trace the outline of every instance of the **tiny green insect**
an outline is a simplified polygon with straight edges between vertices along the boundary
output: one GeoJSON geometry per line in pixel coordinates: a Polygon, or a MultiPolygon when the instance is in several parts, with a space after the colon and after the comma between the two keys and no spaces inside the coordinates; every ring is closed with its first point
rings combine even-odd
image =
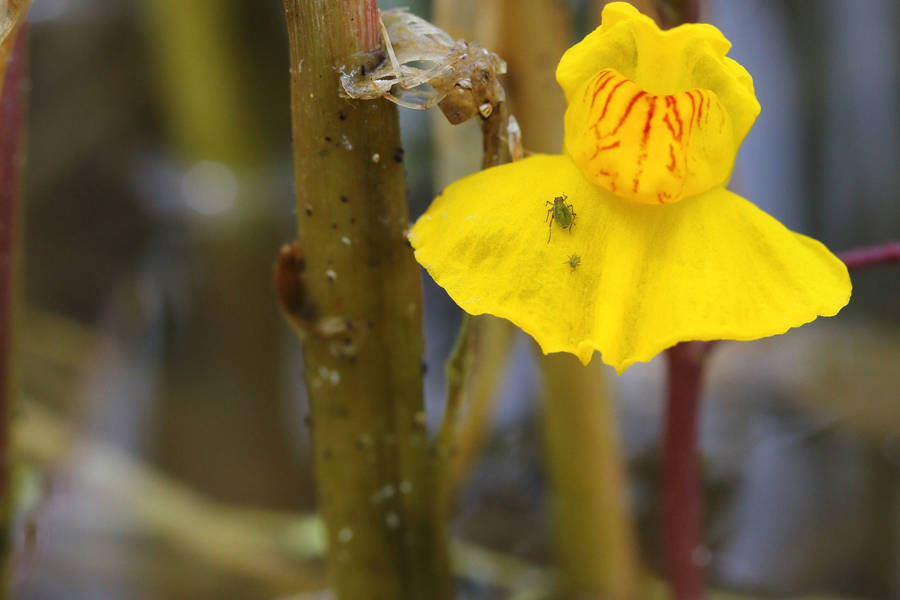
{"type": "Polygon", "coordinates": [[[547,213],[547,219],[544,221],[549,221],[548,244],[552,235],[552,225],[554,221],[562,228],[570,231],[574,226],[576,214],[572,204],[566,204],[567,196],[564,194],[560,196],[556,196],[552,202],[548,201],[546,203],[549,207],[547,213]]]}
{"type": "Polygon", "coordinates": [[[580,256],[576,254],[572,254],[567,260],[564,264],[568,264],[573,271],[580,265],[581,260],[580,256]]]}

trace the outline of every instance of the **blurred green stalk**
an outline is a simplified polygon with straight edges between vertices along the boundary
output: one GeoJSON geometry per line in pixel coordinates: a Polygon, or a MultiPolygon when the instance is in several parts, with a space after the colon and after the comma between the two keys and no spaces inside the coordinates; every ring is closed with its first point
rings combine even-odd
{"type": "MultiPolygon", "coordinates": [[[[0,41],[0,83],[2,90],[0,97],[0,563],[0,579],[0,597],[8,597],[12,557],[14,552],[11,537],[13,495],[11,490],[10,419],[19,390],[15,374],[15,335],[20,271],[19,267],[21,239],[20,196],[22,180],[25,117],[26,111],[27,36],[24,28],[16,30],[17,21],[6,33],[6,37],[0,41]]],[[[24,17],[24,2],[22,12],[15,15],[24,17]]]]}
{"type": "Polygon", "coordinates": [[[374,0],[283,0],[290,45],[291,99],[299,249],[294,252],[295,283],[291,298],[285,298],[286,287],[276,279],[283,306],[294,313],[293,321],[305,333],[304,356],[320,507],[328,531],[330,572],[333,589],[338,599],[444,599],[452,596],[444,528],[434,517],[436,463],[426,431],[422,379],[422,298],[420,274],[405,236],[408,218],[396,107],[384,100],[361,102],[342,98],[338,70],[375,66],[379,57],[354,56],[377,47],[379,36],[377,7],[374,0]]]}
{"type": "Polygon", "coordinates": [[[634,535],[628,512],[624,468],[619,450],[614,408],[599,361],[585,367],[574,356],[567,354],[551,354],[541,359],[547,392],[543,409],[545,455],[553,492],[553,504],[558,552],[564,568],[567,588],[576,597],[622,600],[636,597],[638,592],[638,572],[634,535]]]}
{"type": "MultiPolygon", "coordinates": [[[[568,591],[572,596],[616,600],[634,598],[638,592],[638,565],[633,528],[628,511],[624,467],[619,449],[614,404],[605,381],[605,370],[597,363],[586,368],[574,356],[555,354],[539,358],[545,381],[545,394],[542,418],[544,453],[552,491],[556,546],[568,591]]],[[[532,151],[556,153],[562,149],[562,117],[566,109],[565,98],[555,79],[555,64],[571,43],[571,17],[566,6],[552,0],[537,0],[526,4],[512,0],[501,0],[503,18],[498,49],[508,62],[512,105],[521,124],[524,146],[532,151]]]]}
{"type": "MultiPolygon", "coordinates": [[[[448,520],[452,515],[455,496],[479,455],[489,428],[496,398],[516,334],[516,329],[509,321],[491,316],[462,314],[463,322],[446,367],[448,384],[445,415],[438,436],[438,448],[444,461],[438,515],[448,520]]],[[[496,1],[480,2],[473,0],[435,0],[433,7],[434,23],[456,38],[476,40],[488,49],[496,50],[500,6],[496,1]]],[[[435,112],[433,123],[435,134],[435,177],[441,186],[477,170],[477,164],[469,159],[478,136],[473,124],[450,125],[441,113],[435,112]]],[[[499,102],[487,119],[474,118],[479,122],[482,147],[481,169],[487,168],[511,161],[506,133],[510,109],[507,102],[499,102]]]]}
{"type": "Polygon", "coordinates": [[[241,116],[252,112],[252,107],[248,106],[234,71],[241,63],[235,45],[227,35],[229,17],[232,13],[232,2],[220,0],[147,0],[141,3],[151,30],[151,49],[159,79],[159,86],[169,122],[169,134],[182,160],[190,162],[200,159],[214,160],[232,166],[245,166],[259,160],[261,152],[252,142],[258,138],[255,132],[236,126],[235,119],[244,120],[241,116]]]}
{"type": "MultiPolygon", "coordinates": [[[[155,227],[151,248],[169,248],[178,243],[179,270],[188,275],[167,290],[166,299],[177,298],[184,302],[164,345],[154,428],[154,458],[158,465],[202,490],[227,500],[260,504],[299,505],[310,493],[288,480],[298,471],[289,431],[282,426],[285,416],[282,379],[281,323],[273,310],[269,274],[273,241],[284,234],[275,216],[272,179],[268,173],[272,132],[266,128],[264,111],[250,102],[252,87],[262,84],[246,74],[248,48],[241,35],[237,0],[146,0],[139,5],[146,22],[147,45],[170,144],[162,150],[175,155],[174,166],[183,170],[179,181],[203,181],[190,192],[180,191],[163,203],[184,207],[173,219],[155,227]],[[191,202],[216,197],[216,185],[234,185],[233,193],[214,215],[199,213],[191,202]],[[211,168],[218,176],[196,179],[211,168]],[[197,452],[196,448],[215,449],[210,452],[197,452]]],[[[169,192],[161,186],[157,194],[169,192]]]]}

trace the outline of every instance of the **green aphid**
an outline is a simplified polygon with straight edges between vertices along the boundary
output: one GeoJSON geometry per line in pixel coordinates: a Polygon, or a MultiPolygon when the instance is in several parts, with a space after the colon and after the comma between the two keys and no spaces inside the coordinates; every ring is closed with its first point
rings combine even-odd
{"type": "Polygon", "coordinates": [[[573,271],[580,265],[581,259],[577,254],[572,254],[564,263],[569,265],[573,271]]]}
{"type": "Polygon", "coordinates": [[[546,204],[550,207],[547,212],[547,219],[549,223],[548,244],[552,235],[552,225],[554,221],[563,229],[571,230],[574,226],[576,214],[572,204],[566,204],[567,196],[564,194],[554,198],[553,202],[547,201],[546,204]]]}

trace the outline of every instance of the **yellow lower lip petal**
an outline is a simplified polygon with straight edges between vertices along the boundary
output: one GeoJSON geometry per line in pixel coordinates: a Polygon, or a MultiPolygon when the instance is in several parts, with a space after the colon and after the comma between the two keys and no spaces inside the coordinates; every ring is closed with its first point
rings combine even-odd
{"type": "Polygon", "coordinates": [[[845,266],[819,242],[792,232],[739,196],[719,188],[669,206],[648,206],[624,200],[590,183],[567,156],[537,155],[522,161],[483,171],[452,184],[433,203],[409,233],[418,260],[463,309],[473,314],[489,313],[510,320],[536,339],[545,353],[568,351],[587,363],[596,349],[604,361],[621,372],[634,362],[648,360],[667,347],[684,340],[732,339],[747,340],[778,334],[819,317],[835,315],[848,301],[851,287],[845,266]],[[578,216],[571,231],[555,227],[549,244],[545,202],[565,193],[578,216]],[[576,269],[568,263],[572,254],[580,257],[576,269]]]}

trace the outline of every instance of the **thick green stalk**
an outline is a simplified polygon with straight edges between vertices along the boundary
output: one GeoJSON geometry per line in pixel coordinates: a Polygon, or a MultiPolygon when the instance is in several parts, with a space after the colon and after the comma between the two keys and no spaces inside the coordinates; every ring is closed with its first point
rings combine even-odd
{"type": "Polygon", "coordinates": [[[396,108],[385,100],[355,102],[340,96],[339,70],[374,66],[378,59],[355,56],[376,46],[378,38],[377,8],[374,0],[283,0],[290,43],[291,98],[299,240],[293,262],[296,286],[284,286],[284,277],[275,276],[282,302],[304,334],[305,380],[309,397],[320,507],[330,536],[329,562],[334,591],[339,599],[444,599],[451,593],[443,526],[434,522],[434,461],[425,427],[421,370],[423,350],[421,281],[418,269],[405,236],[408,220],[396,108]]]}

